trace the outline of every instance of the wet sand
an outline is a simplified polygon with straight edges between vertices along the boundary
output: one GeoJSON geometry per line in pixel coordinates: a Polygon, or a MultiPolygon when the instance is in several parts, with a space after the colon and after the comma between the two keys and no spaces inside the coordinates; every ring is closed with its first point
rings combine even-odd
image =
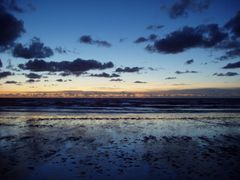
{"type": "Polygon", "coordinates": [[[187,114],[182,113],[156,114],[68,114],[25,112],[12,113],[0,112],[0,179],[119,179],[238,179],[240,175],[240,113],[198,113],[187,114]]]}

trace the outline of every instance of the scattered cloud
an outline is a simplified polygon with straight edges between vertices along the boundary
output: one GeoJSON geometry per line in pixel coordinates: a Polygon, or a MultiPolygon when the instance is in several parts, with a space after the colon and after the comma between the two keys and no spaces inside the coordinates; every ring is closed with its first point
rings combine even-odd
{"type": "Polygon", "coordinates": [[[3,65],[1,59],[0,60],[0,69],[3,65]]]}
{"type": "Polygon", "coordinates": [[[25,83],[33,83],[38,81],[34,79],[29,79],[25,81],[27,82],[25,83]]]}
{"type": "Polygon", "coordinates": [[[63,82],[63,79],[58,79],[55,81],[59,82],[63,82]]]}
{"type": "Polygon", "coordinates": [[[98,61],[94,60],[84,60],[79,58],[73,61],[64,61],[58,62],[52,61],[48,62],[43,60],[34,59],[36,60],[31,60],[24,64],[20,64],[19,67],[20,68],[24,70],[28,70],[38,72],[48,71],[49,72],[66,72],[74,75],[78,75],[82,74],[87,71],[92,70],[102,70],[115,67],[114,66],[114,64],[112,62],[102,63],[98,61]]]}
{"type": "Polygon", "coordinates": [[[158,30],[163,28],[165,26],[163,25],[150,25],[145,28],[148,30],[158,30]]]}
{"type": "Polygon", "coordinates": [[[18,82],[14,81],[6,81],[5,84],[18,84],[18,82]]]}
{"type": "Polygon", "coordinates": [[[228,76],[228,77],[240,75],[238,73],[234,72],[228,72],[226,73],[214,73],[213,76],[228,76]]]}
{"type": "Polygon", "coordinates": [[[115,82],[119,82],[124,81],[122,79],[118,78],[114,79],[112,79],[109,81],[115,82]]]}
{"type": "Polygon", "coordinates": [[[121,73],[131,73],[138,72],[144,68],[140,67],[126,67],[124,68],[118,68],[114,71],[116,72],[121,73]]]}
{"type": "Polygon", "coordinates": [[[59,46],[54,49],[55,51],[56,52],[60,54],[67,54],[68,52],[68,50],[60,46],[59,46]]]}
{"type": "Polygon", "coordinates": [[[155,34],[151,34],[146,38],[144,37],[140,37],[138,38],[133,42],[137,44],[146,42],[151,41],[155,41],[156,40],[158,36],[155,34]]]}
{"type": "MultiPolygon", "coordinates": [[[[233,49],[224,53],[226,54],[218,58],[217,59],[221,61],[226,60],[232,59],[236,58],[240,56],[240,48],[236,48],[234,49],[233,49]]],[[[240,43],[239,46],[240,47],[240,43]]]]}
{"type": "Polygon", "coordinates": [[[165,80],[171,80],[178,79],[176,77],[166,77],[165,80]]]}
{"type": "Polygon", "coordinates": [[[35,38],[32,39],[30,44],[29,47],[25,47],[27,46],[21,44],[21,43],[16,44],[13,50],[13,56],[16,57],[21,57],[26,59],[37,58],[44,58],[52,56],[54,54],[52,49],[49,47],[43,45],[45,44],[41,42],[40,39],[35,37],[35,38]]]}
{"type": "Polygon", "coordinates": [[[81,44],[82,43],[87,44],[100,46],[107,47],[111,47],[112,45],[108,42],[104,40],[97,40],[91,39],[93,38],[89,35],[85,35],[81,36],[79,40],[81,44]]]}
{"type": "Polygon", "coordinates": [[[209,0],[177,0],[169,9],[168,7],[168,11],[170,18],[175,19],[181,17],[186,17],[188,16],[190,12],[197,12],[201,13],[203,11],[208,9],[211,1],[209,0]]]}
{"type": "Polygon", "coordinates": [[[133,42],[135,43],[141,43],[149,41],[148,40],[148,39],[144,37],[140,37],[133,42]]]}
{"type": "Polygon", "coordinates": [[[230,63],[223,67],[223,69],[231,69],[240,68],[240,61],[239,61],[235,63],[230,63]]]}
{"type": "Polygon", "coordinates": [[[3,71],[5,72],[0,72],[0,79],[2,79],[12,75],[12,73],[8,71],[3,71]]]}
{"type": "Polygon", "coordinates": [[[140,84],[144,84],[148,82],[140,81],[135,81],[134,83],[140,84]]]}
{"type": "Polygon", "coordinates": [[[194,73],[198,73],[198,71],[191,71],[187,70],[185,71],[177,71],[174,73],[179,74],[183,74],[194,73]]]}
{"type": "Polygon", "coordinates": [[[114,74],[110,74],[103,72],[104,73],[96,74],[91,74],[90,76],[94,77],[98,77],[111,78],[120,77],[120,75],[113,73],[114,74]]]}
{"type": "Polygon", "coordinates": [[[147,45],[146,50],[153,52],[174,54],[179,53],[191,48],[201,47],[204,48],[211,48],[215,46],[226,38],[229,35],[226,33],[221,31],[217,24],[209,24],[207,25],[200,25],[196,27],[192,27],[186,26],[179,30],[172,32],[171,33],[166,35],[166,37],[161,39],[155,40],[153,44],[151,45],[147,45]]]}
{"type": "Polygon", "coordinates": [[[34,79],[39,79],[43,76],[35,73],[30,73],[25,75],[27,78],[34,79]]]}
{"type": "Polygon", "coordinates": [[[171,84],[174,86],[183,86],[190,85],[192,84],[179,83],[175,83],[177,84],[171,84]]]}
{"type": "Polygon", "coordinates": [[[188,60],[184,63],[187,65],[191,65],[190,64],[194,63],[194,60],[192,59],[188,60]]]}

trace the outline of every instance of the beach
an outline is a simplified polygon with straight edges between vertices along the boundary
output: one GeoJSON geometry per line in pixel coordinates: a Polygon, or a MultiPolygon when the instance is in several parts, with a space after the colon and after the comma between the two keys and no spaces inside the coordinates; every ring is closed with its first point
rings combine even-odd
{"type": "Polygon", "coordinates": [[[47,112],[25,111],[11,112],[0,112],[0,175],[1,179],[237,179],[240,175],[240,143],[240,113],[236,112],[229,112],[179,113],[87,113],[78,113],[55,111],[47,112]]]}

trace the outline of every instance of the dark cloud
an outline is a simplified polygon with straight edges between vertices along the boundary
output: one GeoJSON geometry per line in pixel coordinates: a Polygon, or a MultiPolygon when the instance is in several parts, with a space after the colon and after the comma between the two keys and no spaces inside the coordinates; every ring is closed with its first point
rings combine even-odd
{"type": "Polygon", "coordinates": [[[0,72],[0,79],[2,79],[6,77],[11,76],[13,74],[10,72],[6,71],[4,72],[0,72]]]}
{"type": "Polygon", "coordinates": [[[68,52],[68,50],[62,47],[59,46],[54,49],[57,53],[62,54],[67,54],[68,52]]]}
{"type": "Polygon", "coordinates": [[[158,30],[163,28],[165,26],[163,25],[150,25],[145,28],[148,30],[158,30]]]}
{"type": "Polygon", "coordinates": [[[226,23],[225,28],[229,29],[235,36],[240,37],[240,11],[238,11],[236,15],[226,23]]]}
{"type": "Polygon", "coordinates": [[[205,48],[209,48],[213,47],[222,41],[227,37],[227,34],[221,31],[217,24],[210,24],[206,25],[200,25],[196,27],[195,28],[186,26],[179,30],[173,32],[169,34],[164,38],[155,41],[153,45],[147,45],[146,50],[153,52],[165,53],[169,53],[173,54],[182,52],[188,49],[193,48],[200,47],[205,48]]]}
{"type": "Polygon", "coordinates": [[[35,73],[30,73],[25,75],[27,78],[34,79],[39,79],[43,76],[35,73]]]}
{"type": "Polygon", "coordinates": [[[104,73],[96,74],[91,74],[90,76],[94,77],[98,77],[111,78],[120,77],[120,75],[113,73],[114,74],[110,74],[103,72],[104,73]]]}
{"type": "Polygon", "coordinates": [[[140,81],[135,81],[134,83],[142,84],[143,83],[144,84],[148,82],[140,81]]]}
{"type": "Polygon", "coordinates": [[[0,49],[1,51],[5,50],[9,48],[13,45],[14,41],[21,36],[21,34],[25,32],[23,22],[15,18],[12,14],[8,13],[2,4],[3,1],[0,1],[0,49]]]}
{"type": "Polygon", "coordinates": [[[37,72],[47,71],[52,72],[66,72],[71,74],[78,75],[82,74],[87,71],[92,70],[103,70],[105,69],[114,67],[114,66],[112,62],[102,63],[98,61],[94,60],[84,60],[79,58],[73,61],[68,61],[54,62],[56,61],[47,62],[43,60],[39,60],[37,59],[28,61],[28,62],[24,64],[20,64],[19,67],[20,68],[24,70],[29,70],[37,72]]]}
{"type": "Polygon", "coordinates": [[[202,25],[195,27],[196,28],[186,26],[179,30],[173,32],[169,34],[164,38],[159,40],[156,40],[153,45],[147,45],[146,49],[153,52],[165,53],[169,53],[173,54],[182,52],[188,49],[193,48],[200,47],[205,48],[209,48],[213,47],[223,40],[227,37],[227,33],[221,32],[217,24],[209,24],[207,25],[202,25]]]}
{"type": "Polygon", "coordinates": [[[232,59],[235,58],[240,57],[240,48],[235,48],[237,49],[233,49],[231,50],[226,52],[225,55],[222,56],[218,58],[217,59],[221,61],[226,60],[232,59]]]}
{"type": "Polygon", "coordinates": [[[93,45],[96,45],[105,47],[109,47],[113,46],[108,42],[103,40],[93,40],[91,36],[89,35],[85,35],[81,36],[79,40],[81,44],[82,43],[93,45]]]}
{"type": "Polygon", "coordinates": [[[140,37],[133,42],[135,43],[141,43],[149,41],[148,40],[148,39],[144,37],[140,37]]]}
{"type": "Polygon", "coordinates": [[[52,49],[49,47],[43,45],[45,44],[41,42],[39,38],[33,38],[28,48],[20,43],[16,44],[13,50],[13,56],[16,57],[21,57],[26,59],[37,58],[44,58],[52,56],[54,54],[52,49]]]}
{"type": "Polygon", "coordinates": [[[175,77],[169,77],[165,78],[165,80],[169,80],[178,79],[175,77]]]}
{"type": "Polygon", "coordinates": [[[188,16],[189,12],[202,12],[204,10],[208,9],[210,4],[210,0],[177,0],[169,9],[169,14],[170,18],[176,19],[176,18],[180,17],[184,17],[188,16]]]}
{"type": "Polygon", "coordinates": [[[37,81],[34,79],[29,79],[25,81],[28,83],[33,83],[37,81]]]}
{"type": "Polygon", "coordinates": [[[156,40],[158,36],[155,34],[150,34],[147,38],[143,37],[140,37],[133,42],[137,44],[139,43],[142,43],[150,41],[155,41],[156,40]]]}
{"type": "Polygon", "coordinates": [[[18,84],[18,82],[14,81],[6,81],[5,84],[18,84]]]}
{"type": "Polygon", "coordinates": [[[0,69],[3,65],[1,59],[0,60],[0,69]]]}
{"type": "Polygon", "coordinates": [[[63,79],[58,79],[55,81],[59,82],[63,82],[63,79]]]}
{"type": "Polygon", "coordinates": [[[124,68],[118,68],[114,71],[116,72],[121,73],[131,73],[138,72],[144,68],[140,67],[126,67],[124,68]]]}
{"type": "Polygon", "coordinates": [[[124,81],[122,79],[118,78],[114,79],[112,79],[109,81],[115,82],[119,82],[124,81]]]}
{"type": "Polygon", "coordinates": [[[196,71],[191,71],[187,70],[185,71],[177,71],[174,73],[178,74],[182,74],[195,73],[199,73],[196,71]]]}
{"type": "Polygon", "coordinates": [[[230,63],[223,67],[223,69],[231,69],[240,68],[240,61],[239,61],[235,63],[230,63]]]}
{"type": "Polygon", "coordinates": [[[65,77],[66,76],[70,76],[72,74],[69,72],[63,72],[58,75],[65,77]]]}
{"type": "Polygon", "coordinates": [[[234,72],[228,72],[226,73],[214,73],[213,76],[228,76],[228,77],[240,75],[238,73],[234,72]]]}
{"type": "Polygon", "coordinates": [[[191,65],[190,64],[194,63],[194,60],[192,59],[188,60],[184,63],[187,65],[191,65]]]}

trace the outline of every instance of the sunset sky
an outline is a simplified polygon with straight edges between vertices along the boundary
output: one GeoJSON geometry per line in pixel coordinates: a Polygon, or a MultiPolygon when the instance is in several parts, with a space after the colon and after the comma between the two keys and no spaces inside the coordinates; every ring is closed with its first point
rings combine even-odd
{"type": "Polygon", "coordinates": [[[211,88],[240,88],[240,0],[234,0],[101,0],[33,0],[0,0],[0,93],[38,91],[105,91],[120,92],[124,91],[145,92],[186,89],[211,88]]]}

